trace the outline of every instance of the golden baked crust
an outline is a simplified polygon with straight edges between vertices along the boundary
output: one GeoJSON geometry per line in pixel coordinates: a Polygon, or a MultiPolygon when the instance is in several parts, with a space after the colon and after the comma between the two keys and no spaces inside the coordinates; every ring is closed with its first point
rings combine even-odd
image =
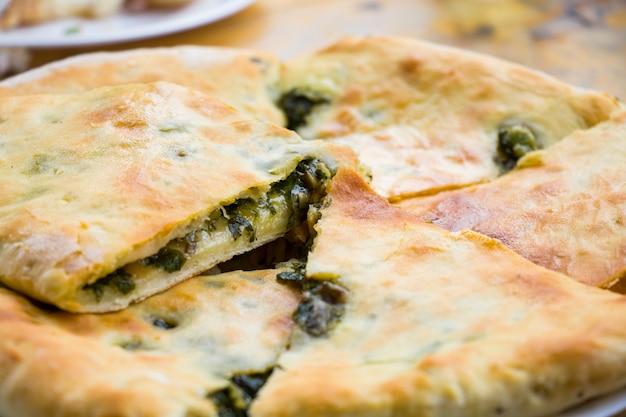
{"type": "Polygon", "coordinates": [[[17,26],[37,24],[53,20],[65,18],[76,17],[99,18],[111,15],[119,11],[123,4],[124,0],[84,0],[80,1],[72,0],[10,0],[8,5],[0,15],[0,28],[5,29],[9,29],[17,26]]]}
{"type": "Polygon", "coordinates": [[[43,309],[7,289],[0,289],[0,416],[38,417],[47,415],[104,417],[109,416],[173,417],[218,416],[209,394],[228,386],[233,375],[268,371],[274,366],[277,356],[285,348],[293,324],[291,315],[300,299],[299,294],[286,286],[276,283],[276,269],[197,277],[120,312],[104,314],[72,314],[52,309],[43,309]]]}
{"type": "Polygon", "coordinates": [[[219,98],[245,114],[278,124],[284,124],[284,116],[274,102],[277,96],[280,64],[275,56],[265,53],[232,48],[200,46],[176,46],[178,47],[144,48],[115,52],[100,52],[84,54],[57,61],[15,76],[0,82],[0,96],[47,93],[75,93],[98,87],[134,83],[170,82],[194,89],[219,98]]]}
{"type": "MultiPolygon", "coordinates": [[[[312,194],[300,187],[294,195],[289,188],[299,184],[293,181],[281,182],[311,158],[326,158],[327,168],[332,169],[332,161],[313,141],[303,141],[292,132],[269,123],[247,118],[222,102],[188,89],[167,83],[105,87],[74,95],[31,95],[1,99],[0,145],[2,152],[1,176],[10,180],[2,183],[0,194],[0,280],[12,288],[70,311],[111,311],[160,291],[232,257],[283,235],[306,207],[312,194]]],[[[305,180],[318,180],[316,171],[305,180]]],[[[312,190],[313,195],[324,190],[312,190]]]]}
{"type": "Polygon", "coordinates": [[[588,130],[577,131],[549,149],[528,154],[520,160],[518,168],[490,183],[443,193],[430,197],[409,199],[398,204],[403,208],[448,230],[471,229],[498,239],[513,250],[539,265],[561,272],[580,282],[590,285],[609,285],[626,273],[626,171],[623,164],[626,159],[626,111],[619,111],[608,121],[588,130]]]}
{"type": "Polygon", "coordinates": [[[288,108],[300,97],[308,98],[312,103],[312,113],[292,111],[291,124],[305,138],[325,138],[351,145],[364,163],[372,168],[374,190],[394,200],[409,196],[433,193],[493,179],[500,173],[496,162],[499,130],[520,124],[533,131],[540,146],[548,147],[574,130],[592,126],[606,119],[619,104],[616,99],[606,94],[576,88],[543,74],[518,65],[466,51],[406,38],[375,37],[355,38],[348,37],[318,52],[288,62],[281,78],[283,92],[293,94],[286,96],[288,108]]]}
{"type": "Polygon", "coordinates": [[[626,298],[609,291],[589,287],[527,261],[495,240],[470,231],[451,233],[422,221],[392,205],[369,189],[358,175],[340,168],[328,192],[330,201],[316,227],[318,234],[306,267],[307,278],[317,282],[332,282],[347,291],[344,315],[326,335],[315,337],[296,329],[288,351],[280,357],[279,364],[250,409],[251,417],[365,416],[505,416],[518,417],[546,416],[626,384],[626,298]]]}

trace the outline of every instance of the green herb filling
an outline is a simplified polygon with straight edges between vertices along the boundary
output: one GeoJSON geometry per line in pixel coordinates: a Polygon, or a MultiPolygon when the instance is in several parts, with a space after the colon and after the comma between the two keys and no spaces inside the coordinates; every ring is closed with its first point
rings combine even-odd
{"type": "Polygon", "coordinates": [[[518,160],[526,154],[539,148],[535,135],[529,127],[521,125],[514,125],[501,128],[498,133],[498,150],[496,162],[500,167],[502,174],[511,170],[516,166],[518,160]]]}
{"type": "MultiPolygon", "coordinates": [[[[226,227],[235,241],[243,237],[253,243],[257,238],[255,226],[261,211],[270,216],[278,214],[278,208],[283,207],[282,213],[288,216],[287,226],[289,230],[306,219],[309,206],[320,201],[325,194],[326,186],[333,175],[324,163],[317,159],[305,159],[299,163],[294,171],[286,178],[274,184],[266,195],[258,199],[242,198],[227,206],[211,213],[195,228],[182,237],[174,239],[156,253],[139,261],[141,265],[154,267],[170,273],[181,270],[185,263],[196,251],[198,245],[202,242],[210,239],[210,235],[220,227],[226,227]]],[[[127,294],[136,288],[132,275],[125,271],[125,266],[91,284],[85,285],[82,289],[93,291],[97,301],[101,300],[107,288],[111,288],[123,294],[127,294]]]]}
{"type": "Polygon", "coordinates": [[[104,294],[106,288],[113,288],[123,294],[127,294],[135,289],[135,284],[130,275],[122,270],[120,269],[102,278],[91,284],[85,285],[84,290],[92,290],[98,302],[104,294]]]}
{"type": "Polygon", "coordinates": [[[345,311],[345,304],[347,300],[347,291],[342,287],[331,282],[325,281],[320,282],[306,280],[305,283],[310,288],[303,292],[304,298],[294,313],[293,317],[295,322],[306,332],[311,335],[317,337],[325,335],[335,327],[342,317],[345,311]]]}
{"type": "Polygon", "coordinates": [[[265,372],[235,375],[231,379],[229,386],[219,391],[209,394],[208,397],[217,407],[219,417],[248,417],[247,410],[261,388],[265,383],[274,369],[271,369],[265,372]]]}
{"type": "Polygon", "coordinates": [[[300,127],[306,125],[308,117],[317,106],[328,103],[330,100],[318,93],[306,91],[295,88],[283,94],[278,102],[278,106],[284,113],[287,120],[287,129],[296,130],[300,127]]]}

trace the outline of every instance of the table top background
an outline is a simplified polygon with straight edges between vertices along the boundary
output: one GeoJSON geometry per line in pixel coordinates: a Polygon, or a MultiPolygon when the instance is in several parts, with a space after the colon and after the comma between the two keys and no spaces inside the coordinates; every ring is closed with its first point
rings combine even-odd
{"type": "Polygon", "coordinates": [[[391,35],[415,37],[490,54],[546,72],[575,85],[602,90],[626,101],[626,0],[259,0],[237,14],[209,25],[170,35],[140,41],[89,48],[46,49],[33,51],[31,65],[36,66],[72,55],[99,50],[117,50],[145,47],[187,44],[225,46],[262,50],[286,59],[310,52],[329,44],[345,35],[391,35]]]}

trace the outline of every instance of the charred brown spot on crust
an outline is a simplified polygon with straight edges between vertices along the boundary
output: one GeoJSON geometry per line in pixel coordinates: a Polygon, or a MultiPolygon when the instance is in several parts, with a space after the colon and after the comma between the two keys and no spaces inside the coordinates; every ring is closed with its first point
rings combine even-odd
{"type": "Polygon", "coordinates": [[[117,128],[124,128],[129,129],[140,128],[144,128],[148,126],[147,120],[139,119],[124,118],[116,121],[112,124],[117,128]]]}
{"type": "Polygon", "coordinates": [[[399,67],[401,71],[407,73],[411,74],[416,72],[420,67],[422,63],[419,59],[415,57],[409,56],[399,62],[399,67]]]}
{"type": "Polygon", "coordinates": [[[609,280],[601,285],[599,286],[601,287],[620,294],[626,294],[626,271],[621,271],[623,272],[617,274],[617,276],[609,280]]]}

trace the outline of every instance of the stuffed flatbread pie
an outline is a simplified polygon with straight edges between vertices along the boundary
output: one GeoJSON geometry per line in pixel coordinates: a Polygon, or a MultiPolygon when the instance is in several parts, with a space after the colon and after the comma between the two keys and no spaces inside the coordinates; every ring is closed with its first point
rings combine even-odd
{"type": "MultiPolygon", "coordinates": [[[[436,225],[440,218],[419,217],[388,202],[460,187],[479,194],[476,181],[505,186],[521,194],[501,201],[512,214],[527,203],[547,219],[560,211],[588,210],[607,235],[606,240],[590,232],[595,223],[575,228],[578,250],[590,241],[601,265],[585,272],[599,283],[610,265],[619,265],[621,229],[623,111],[614,97],[577,89],[530,70],[490,58],[406,39],[348,38],[316,54],[288,63],[282,72],[248,54],[214,49],[205,62],[198,57],[205,49],[174,48],[88,56],[55,64],[0,83],[0,176],[9,180],[0,183],[0,412],[3,417],[77,416],[206,417],[487,417],[546,417],[626,385],[626,301],[620,294],[586,285],[525,259],[498,240],[471,230],[448,231],[436,225]],[[341,165],[359,167],[353,153],[340,143],[350,144],[373,169],[373,190],[358,173],[341,165]],[[169,60],[182,66],[180,76],[152,67],[169,60]],[[308,252],[308,256],[279,269],[273,262],[308,252]],[[264,270],[197,276],[245,267],[264,270]],[[258,118],[283,123],[311,140],[258,118]]],[[[551,217],[564,237],[562,217],[551,217]]],[[[467,212],[456,206],[459,222],[467,212]]],[[[528,248],[537,243],[526,235],[528,248]]]]}

